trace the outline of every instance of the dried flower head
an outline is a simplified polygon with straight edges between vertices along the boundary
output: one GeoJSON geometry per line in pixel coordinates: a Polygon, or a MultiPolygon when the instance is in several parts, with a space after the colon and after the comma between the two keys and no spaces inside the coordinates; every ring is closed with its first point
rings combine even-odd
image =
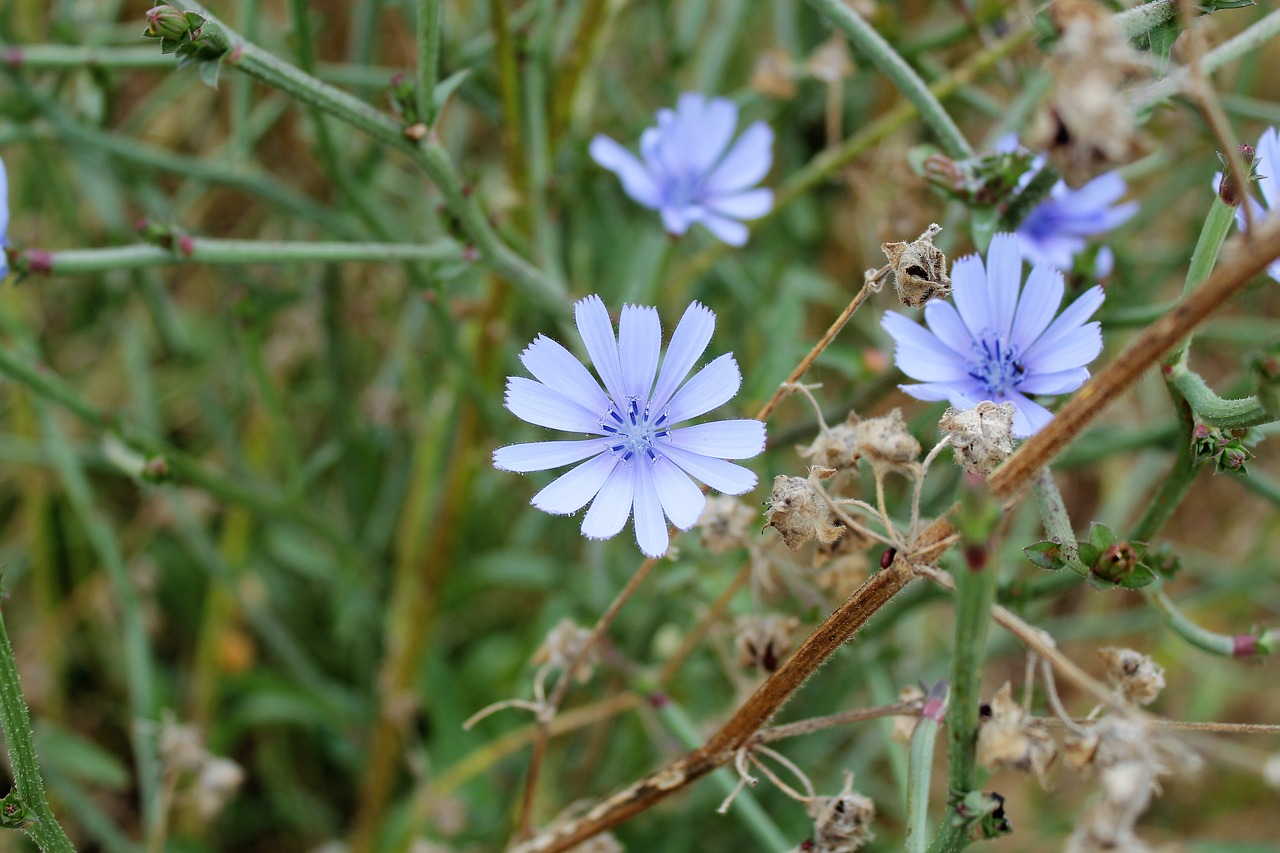
{"type": "Polygon", "coordinates": [[[798,447],[797,451],[803,458],[812,460],[814,464],[840,471],[856,467],[859,457],[856,428],[859,422],[856,412],[851,411],[846,420],[834,427],[823,426],[811,444],[798,447]]]}
{"type": "Polygon", "coordinates": [[[781,100],[788,100],[796,96],[798,89],[795,79],[796,71],[792,57],[784,48],[771,48],[761,53],[756,59],[749,82],[750,88],[768,97],[781,100]]]}
{"type": "Polygon", "coordinates": [[[980,765],[989,768],[1010,768],[1034,774],[1041,784],[1045,784],[1047,771],[1057,756],[1056,744],[1043,723],[1028,717],[1022,708],[1013,698],[1011,684],[1006,682],[991,700],[991,716],[982,723],[978,736],[977,755],[980,765]]]}
{"type": "Polygon", "coordinates": [[[815,797],[807,805],[807,810],[814,821],[814,835],[810,849],[816,853],[853,853],[875,837],[869,828],[876,814],[874,802],[853,790],[853,774],[846,771],[844,786],[838,795],[831,797],[815,797]]]}
{"type": "Polygon", "coordinates": [[[829,592],[834,597],[842,601],[846,599],[867,580],[870,562],[867,552],[873,541],[866,535],[854,529],[845,527],[839,539],[832,543],[819,543],[814,552],[813,564],[815,571],[813,578],[818,587],[829,592]]]}
{"type": "Polygon", "coordinates": [[[948,297],[951,292],[951,280],[947,270],[947,259],[941,251],[933,245],[932,240],[942,229],[938,224],[932,224],[916,240],[909,242],[885,242],[881,247],[894,274],[898,297],[903,304],[918,308],[924,306],[930,299],[948,297]]]}
{"type": "Polygon", "coordinates": [[[967,472],[984,476],[991,473],[995,467],[1013,452],[1012,431],[1016,408],[1012,402],[998,403],[984,401],[972,408],[964,411],[948,408],[939,421],[939,428],[949,436],[955,459],[967,472]]]}
{"type": "MultiPolygon", "coordinates": [[[[892,717],[892,727],[891,736],[894,741],[904,744],[909,744],[919,720],[919,715],[901,715],[892,717]]],[[[898,697],[899,702],[904,703],[922,704],[925,697],[925,692],[915,685],[908,685],[901,690],[898,697]]]]}
{"type": "Polygon", "coordinates": [[[767,510],[769,520],[766,526],[776,529],[789,549],[795,552],[812,540],[828,544],[836,542],[844,532],[844,526],[836,521],[825,499],[819,492],[819,480],[828,478],[836,472],[831,468],[814,467],[807,478],[779,475],[775,479],[767,510]]]}
{"type": "Polygon", "coordinates": [[[805,71],[816,79],[828,84],[834,84],[851,75],[855,70],[847,40],[843,35],[836,33],[823,42],[810,54],[805,63],[805,71]]]}
{"type": "Polygon", "coordinates": [[[914,465],[921,452],[921,446],[907,428],[900,409],[895,408],[886,415],[862,420],[854,428],[857,458],[865,458],[875,468],[905,470],[914,465]]]}
{"type": "Polygon", "coordinates": [[[1097,652],[1105,665],[1107,678],[1125,700],[1143,705],[1150,704],[1165,686],[1164,669],[1152,661],[1148,656],[1127,648],[1104,647],[1097,652]]]}
{"type": "Polygon", "coordinates": [[[707,497],[706,508],[697,522],[703,545],[713,553],[720,554],[731,550],[750,547],[754,544],[755,528],[759,514],[755,509],[736,498],[724,495],[707,497]]]}
{"type": "Polygon", "coordinates": [[[222,812],[226,805],[244,782],[245,772],[239,764],[228,758],[210,756],[198,771],[192,792],[192,798],[198,813],[204,821],[210,820],[222,812]]]}
{"type": "MultiPolygon", "coordinates": [[[[559,621],[548,634],[543,643],[535,653],[532,660],[536,664],[563,671],[567,669],[580,652],[587,644],[592,633],[590,629],[579,626],[567,617],[559,621]]],[[[584,683],[590,679],[595,666],[599,662],[598,647],[593,647],[587,653],[579,665],[574,671],[573,676],[579,683],[584,683]]]]}
{"type": "Polygon", "coordinates": [[[747,668],[758,668],[767,673],[773,673],[792,648],[793,634],[800,622],[796,617],[769,614],[765,615],[742,615],[736,619],[734,629],[734,646],[738,665],[747,668]]]}

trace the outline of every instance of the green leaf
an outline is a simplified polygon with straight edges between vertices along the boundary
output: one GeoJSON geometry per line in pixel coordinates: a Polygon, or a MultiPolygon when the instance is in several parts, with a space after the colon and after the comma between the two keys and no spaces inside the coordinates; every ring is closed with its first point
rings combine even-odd
{"type": "Polygon", "coordinates": [[[1088,542],[1079,542],[1079,553],[1080,561],[1087,567],[1095,567],[1102,553],[1100,549],[1088,542]]]}
{"type": "Polygon", "coordinates": [[[1207,1],[1197,6],[1199,10],[1207,14],[1219,11],[1247,8],[1257,5],[1255,0],[1205,0],[1207,1]]]}
{"type": "Polygon", "coordinates": [[[1155,581],[1156,577],[1153,571],[1143,563],[1135,567],[1123,578],[1116,585],[1122,588],[1129,589],[1139,589],[1149,585],[1155,581]]]}
{"type": "Polygon", "coordinates": [[[197,67],[198,73],[202,81],[207,84],[210,88],[217,88],[221,67],[221,62],[216,60],[200,62],[197,67]]]}
{"type": "Polygon", "coordinates": [[[37,747],[41,761],[51,770],[67,778],[110,790],[124,790],[132,783],[129,769],[117,756],[89,740],[66,729],[40,726],[37,736],[37,747]]]}
{"type": "Polygon", "coordinates": [[[1043,541],[1023,548],[1024,553],[1031,562],[1042,569],[1057,571],[1067,566],[1067,561],[1062,554],[1062,546],[1058,543],[1050,541],[1043,541]]]}
{"type": "Polygon", "coordinates": [[[1155,60],[1154,67],[1157,76],[1163,76],[1169,66],[1171,49],[1182,30],[1180,16],[1176,15],[1148,32],[1148,42],[1151,54],[1155,60]]]}
{"type": "Polygon", "coordinates": [[[433,92],[433,103],[437,115],[443,110],[449,99],[472,73],[472,69],[465,68],[452,74],[437,84],[433,92]]]}
{"type": "MultiPolygon", "coordinates": [[[[1116,537],[1114,533],[1110,528],[1103,524],[1095,522],[1091,525],[1089,539],[1089,543],[1093,546],[1100,552],[1104,551],[1116,542],[1116,537]]],[[[1095,561],[1084,560],[1089,564],[1095,561]]]]}

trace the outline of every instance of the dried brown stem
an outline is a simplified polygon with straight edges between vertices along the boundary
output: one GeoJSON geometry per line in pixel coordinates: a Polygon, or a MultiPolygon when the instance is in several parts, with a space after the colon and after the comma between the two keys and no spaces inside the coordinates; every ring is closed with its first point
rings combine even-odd
{"type": "Polygon", "coordinates": [[[808,734],[852,723],[893,716],[915,716],[919,714],[920,702],[899,702],[886,705],[851,710],[831,715],[803,720],[792,723],[764,728],[757,732],[751,739],[751,744],[763,744],[786,738],[808,734]]]}

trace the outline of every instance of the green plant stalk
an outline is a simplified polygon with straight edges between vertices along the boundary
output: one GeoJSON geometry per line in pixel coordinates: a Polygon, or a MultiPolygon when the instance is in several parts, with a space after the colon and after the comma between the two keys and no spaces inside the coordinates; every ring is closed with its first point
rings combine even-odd
{"type": "Polygon", "coordinates": [[[1089,569],[1080,562],[1076,537],[1063,500],[1050,469],[1046,466],[1035,479],[1034,490],[1037,506],[1043,521],[1045,533],[1049,540],[1058,543],[1069,568],[1078,575],[1085,576],[1089,575],[1089,569]]]}
{"type": "Polygon", "coordinates": [[[314,77],[245,40],[193,0],[179,0],[178,4],[209,19],[205,26],[220,26],[233,46],[223,62],[351,125],[404,154],[421,167],[443,195],[446,207],[455,215],[479,254],[479,260],[501,277],[548,305],[564,311],[568,307],[568,295],[563,285],[548,276],[504,244],[476,200],[465,186],[448,153],[436,138],[430,136],[420,144],[407,139],[399,122],[365,102],[314,77]]]}
{"type": "MultiPolygon", "coordinates": [[[[976,749],[983,668],[991,608],[998,588],[998,573],[996,565],[990,562],[994,549],[988,544],[966,547],[966,561],[955,570],[955,635],[951,679],[953,690],[947,714],[949,789],[953,798],[961,798],[976,787],[976,749]]],[[[954,822],[954,801],[949,804],[938,834],[929,849],[946,853],[963,849],[969,842],[967,824],[954,822]]]]}
{"type": "Polygon", "coordinates": [[[905,846],[908,853],[925,853],[928,843],[928,805],[935,741],[946,711],[949,686],[943,679],[930,692],[911,738],[909,751],[905,846]]]}
{"type": "Polygon", "coordinates": [[[1280,630],[1273,629],[1248,635],[1226,635],[1211,631],[1195,624],[1167,597],[1160,582],[1142,589],[1145,598],[1158,612],[1164,624],[1177,635],[1191,645],[1214,655],[1233,658],[1250,658],[1270,653],[1280,639],[1280,630]],[[1240,642],[1241,636],[1251,637],[1252,641],[1242,646],[1240,642]]]}
{"type": "Polygon", "coordinates": [[[36,272],[58,275],[77,275],[94,274],[122,269],[196,264],[233,265],[272,263],[398,262],[407,261],[429,262],[462,261],[465,257],[464,247],[449,238],[426,244],[369,243],[355,242],[284,242],[198,238],[190,239],[177,251],[149,244],[106,248],[51,251],[29,250],[19,253],[19,258],[25,257],[36,272]]]}
{"type": "Polygon", "coordinates": [[[1275,415],[1267,412],[1256,396],[1234,399],[1219,397],[1207,384],[1199,374],[1189,368],[1184,358],[1171,367],[1166,368],[1166,382],[1186,400],[1194,412],[1197,420],[1219,428],[1237,429],[1261,425],[1276,420],[1275,415]]]}
{"type": "Polygon", "coordinates": [[[171,446],[162,440],[122,419],[110,416],[97,409],[62,379],[46,368],[37,365],[8,347],[0,346],[0,374],[59,404],[95,430],[114,433],[127,445],[146,455],[163,457],[174,476],[221,500],[245,506],[265,516],[288,519],[305,527],[350,557],[355,553],[341,531],[335,529],[332,521],[315,515],[306,508],[297,506],[270,493],[259,485],[242,483],[207,470],[199,460],[171,446]]]}
{"type": "MultiPolygon", "coordinates": [[[[1232,38],[1204,54],[1199,60],[1200,73],[1209,74],[1253,51],[1272,38],[1280,34],[1280,11],[1273,11],[1232,38]]],[[[1134,94],[1130,101],[1133,108],[1139,114],[1173,97],[1181,92],[1189,80],[1188,69],[1181,68],[1134,94]]]]}
{"type": "Polygon", "coordinates": [[[1153,0],[1153,1],[1116,14],[1114,20],[1121,34],[1128,40],[1143,34],[1177,16],[1179,11],[1179,0],[1153,0]]]}
{"type": "Polygon", "coordinates": [[[435,123],[434,93],[438,80],[441,44],[442,10],[440,0],[416,0],[416,11],[415,22],[418,57],[417,70],[416,104],[419,116],[429,127],[435,123]]]}
{"type": "Polygon", "coordinates": [[[74,847],[57,821],[47,801],[32,738],[32,727],[28,710],[22,692],[13,649],[0,613],[0,721],[12,769],[14,790],[23,807],[30,811],[34,819],[27,822],[22,828],[41,850],[47,853],[74,853],[74,847]]]}
{"type": "MultiPolygon", "coordinates": [[[[791,849],[795,846],[781,831],[749,790],[743,788],[734,798],[731,809],[760,842],[763,850],[782,851],[791,849]]],[[[665,695],[660,695],[652,703],[657,709],[657,715],[663,723],[687,749],[695,749],[702,745],[703,737],[696,725],[680,705],[665,695]]],[[[728,797],[738,788],[738,777],[727,768],[721,768],[710,774],[728,797]]]]}
{"type": "Polygon", "coordinates": [[[1189,406],[1176,389],[1171,387],[1170,392],[1178,420],[1179,440],[1178,450],[1169,473],[1147,505],[1143,515],[1127,538],[1132,541],[1150,542],[1185,497],[1194,482],[1199,470],[1195,463],[1192,441],[1192,414],[1189,406]]]}
{"type": "MultiPolygon", "coordinates": [[[[1223,245],[1234,221],[1235,207],[1226,204],[1216,193],[1200,233],[1189,264],[1182,295],[1184,299],[1207,279],[1215,266],[1223,245]]],[[[1170,366],[1185,362],[1192,338],[1189,334],[1165,359],[1165,363],[1170,366]]]]}
{"type": "MultiPolygon", "coordinates": [[[[511,31],[513,24],[507,20],[507,0],[490,0],[489,7],[492,28],[495,34],[494,57],[497,73],[498,91],[504,120],[501,129],[502,146],[511,182],[518,189],[524,189],[526,182],[520,139],[524,127],[519,90],[519,73],[515,46],[511,31]]],[[[531,3],[526,6],[535,14],[539,7],[537,3],[531,3]]]]}
{"type": "Polygon", "coordinates": [[[162,824],[160,800],[160,765],[155,749],[155,734],[146,724],[156,724],[156,713],[151,654],[140,602],[135,591],[113,530],[94,502],[91,488],[78,458],[68,443],[61,428],[44,399],[36,399],[35,407],[46,452],[61,479],[69,502],[85,533],[93,552],[105,570],[121,612],[123,657],[130,713],[127,729],[132,748],[143,821],[149,834],[162,824]]]}
{"type": "Polygon", "coordinates": [[[950,157],[957,159],[967,159],[975,156],[974,150],[932,91],[912,68],[864,18],[840,0],[807,0],[812,7],[827,18],[864,54],[882,71],[917,109],[921,118],[934,132],[950,157]]]}

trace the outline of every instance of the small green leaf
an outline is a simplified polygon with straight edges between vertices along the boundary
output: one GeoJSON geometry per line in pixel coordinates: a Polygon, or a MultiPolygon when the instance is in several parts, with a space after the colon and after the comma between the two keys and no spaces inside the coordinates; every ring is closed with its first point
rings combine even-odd
{"type": "Polygon", "coordinates": [[[1067,566],[1067,561],[1062,554],[1062,546],[1058,543],[1050,541],[1043,541],[1023,548],[1024,553],[1031,562],[1042,569],[1057,571],[1067,566]]]}
{"type": "Polygon", "coordinates": [[[1156,577],[1152,570],[1144,564],[1140,564],[1131,570],[1121,579],[1117,582],[1116,586],[1127,589],[1139,589],[1153,583],[1156,577]]]}
{"type": "MultiPolygon", "coordinates": [[[[1089,539],[1089,543],[1093,546],[1100,552],[1104,551],[1116,542],[1116,537],[1114,533],[1110,528],[1103,524],[1095,522],[1091,525],[1089,539]]],[[[1093,561],[1085,560],[1086,563],[1092,564],[1093,561]]]]}
{"type": "Polygon", "coordinates": [[[1176,15],[1148,32],[1148,43],[1151,53],[1155,60],[1154,65],[1157,76],[1164,76],[1169,64],[1171,48],[1181,33],[1182,29],[1180,17],[1176,15]]]}
{"type": "Polygon", "coordinates": [[[1102,551],[1090,543],[1086,542],[1079,542],[1079,557],[1081,562],[1088,567],[1095,567],[1102,553],[1102,551]]]}
{"type": "Polygon", "coordinates": [[[433,92],[433,104],[438,115],[443,109],[450,98],[472,73],[472,69],[465,68],[452,74],[437,84],[433,92]]]}
{"type": "Polygon", "coordinates": [[[198,73],[202,81],[207,84],[210,88],[217,88],[221,67],[221,62],[217,60],[199,62],[197,67],[198,73]]]}

